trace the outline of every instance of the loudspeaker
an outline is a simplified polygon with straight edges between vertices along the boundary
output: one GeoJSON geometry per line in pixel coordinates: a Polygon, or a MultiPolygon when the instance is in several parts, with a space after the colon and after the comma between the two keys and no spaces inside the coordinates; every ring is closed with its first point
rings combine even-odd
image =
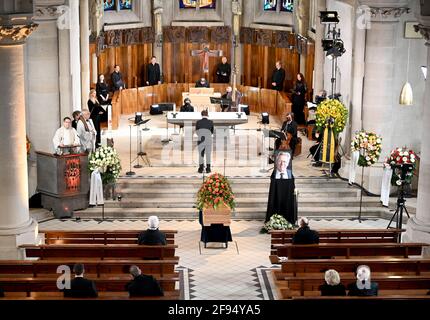
{"type": "Polygon", "coordinates": [[[163,114],[163,112],[159,106],[158,104],[154,104],[156,105],[151,105],[150,108],[150,115],[158,115],[163,114]]]}
{"type": "Polygon", "coordinates": [[[158,104],[161,110],[164,111],[175,111],[175,103],[160,103],[158,104]]]}
{"type": "Polygon", "coordinates": [[[250,110],[248,105],[241,104],[239,105],[240,107],[240,111],[245,113],[246,115],[250,115],[250,110]]]}

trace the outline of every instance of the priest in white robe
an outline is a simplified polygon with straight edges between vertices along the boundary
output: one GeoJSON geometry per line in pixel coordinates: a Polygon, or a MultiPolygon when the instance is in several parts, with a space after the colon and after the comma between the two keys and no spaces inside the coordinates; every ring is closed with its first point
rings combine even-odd
{"type": "Polygon", "coordinates": [[[93,122],[90,118],[91,113],[87,110],[84,110],[77,124],[77,129],[78,135],[80,139],[83,152],[91,153],[91,152],[95,151],[95,147],[97,131],[96,130],[93,122]]]}
{"type": "Polygon", "coordinates": [[[63,119],[63,126],[57,130],[54,136],[53,140],[53,144],[55,153],[60,155],[63,154],[73,153],[77,153],[80,144],[80,140],[77,131],[73,128],[71,124],[71,120],[68,116],[63,119]]]}

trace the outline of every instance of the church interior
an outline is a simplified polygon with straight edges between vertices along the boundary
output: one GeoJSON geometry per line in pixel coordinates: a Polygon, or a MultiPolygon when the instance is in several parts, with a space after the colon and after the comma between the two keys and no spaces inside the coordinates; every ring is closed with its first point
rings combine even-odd
{"type": "Polygon", "coordinates": [[[416,0],[17,0],[2,0],[0,10],[0,301],[88,299],[93,300],[258,300],[318,301],[354,299],[372,300],[430,301],[430,164],[430,87],[425,80],[430,59],[430,1],[416,0]]]}

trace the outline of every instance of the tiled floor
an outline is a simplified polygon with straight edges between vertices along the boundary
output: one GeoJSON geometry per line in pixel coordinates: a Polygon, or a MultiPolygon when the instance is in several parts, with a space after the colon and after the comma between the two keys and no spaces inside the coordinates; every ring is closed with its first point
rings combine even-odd
{"type": "MultiPolygon", "coordinates": [[[[160,223],[162,229],[178,229],[176,240],[178,247],[177,254],[180,258],[179,266],[182,267],[184,294],[184,299],[251,300],[271,299],[276,298],[276,294],[272,292],[268,272],[272,266],[269,261],[270,239],[269,235],[259,233],[263,221],[247,220],[232,221],[231,228],[233,241],[226,250],[218,243],[208,244],[208,248],[203,248],[203,244],[199,245],[201,227],[196,220],[167,220],[160,223]]],[[[71,230],[80,230],[115,229],[119,230],[132,229],[145,229],[147,225],[145,220],[119,220],[99,222],[92,220],[77,221],[73,220],[54,220],[40,223],[39,229],[71,230]]],[[[365,220],[361,223],[350,220],[319,220],[315,219],[310,222],[312,228],[318,229],[329,228],[386,228],[388,221],[380,219],[376,220],[365,220]]]]}

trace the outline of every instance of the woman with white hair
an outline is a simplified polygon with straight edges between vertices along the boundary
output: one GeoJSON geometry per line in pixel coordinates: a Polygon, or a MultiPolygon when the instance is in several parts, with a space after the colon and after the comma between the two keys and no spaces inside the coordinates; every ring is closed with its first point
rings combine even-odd
{"type": "Polygon", "coordinates": [[[139,234],[138,239],[138,244],[141,245],[166,245],[167,243],[165,234],[163,232],[159,231],[159,220],[157,216],[150,216],[148,219],[148,229],[145,231],[143,231],[139,234]]]}
{"type": "Polygon", "coordinates": [[[330,269],[325,272],[325,282],[324,284],[320,286],[321,296],[346,296],[346,292],[345,287],[344,285],[340,283],[340,277],[339,273],[335,270],[334,269],[330,269]]]}
{"type": "Polygon", "coordinates": [[[357,281],[348,285],[348,296],[378,296],[378,284],[371,281],[371,273],[370,268],[366,265],[360,265],[357,269],[356,273],[357,281]]]}

